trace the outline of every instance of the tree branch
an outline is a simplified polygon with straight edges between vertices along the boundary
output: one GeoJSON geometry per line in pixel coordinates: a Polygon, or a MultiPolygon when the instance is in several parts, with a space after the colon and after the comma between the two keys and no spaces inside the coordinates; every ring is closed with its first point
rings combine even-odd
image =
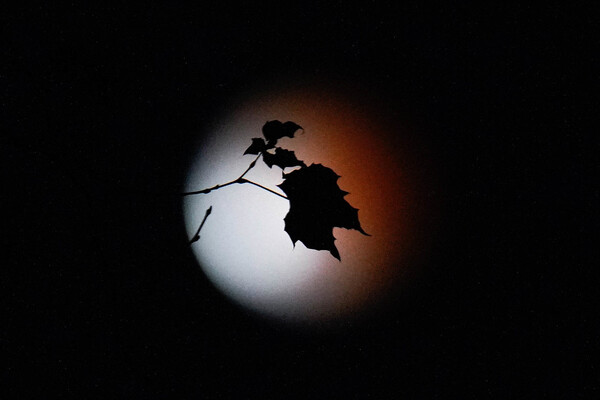
{"type": "Polygon", "coordinates": [[[222,184],[216,185],[212,187],[196,191],[182,193],[181,196],[187,196],[199,194],[207,194],[215,190],[234,184],[239,183],[237,184],[249,183],[263,189],[280,197],[287,199],[287,197],[276,192],[266,187],[254,182],[247,180],[243,178],[256,164],[257,161],[263,153],[261,151],[257,156],[250,164],[246,170],[236,179],[226,183],[222,184]]]}
{"type": "MultiPolygon", "coordinates": [[[[254,160],[250,164],[246,170],[236,179],[226,183],[213,186],[214,187],[206,188],[201,190],[183,193],[180,195],[185,196],[200,194],[207,194],[215,190],[234,184],[239,184],[248,183],[263,189],[282,198],[287,199],[287,197],[268,188],[257,183],[244,179],[244,176],[255,166],[257,161],[263,153],[261,151],[254,160]]],[[[189,242],[190,245],[199,240],[200,238],[200,232],[209,215],[211,214],[212,210],[212,204],[206,211],[205,215],[197,230],[194,235],[189,242]]]]}

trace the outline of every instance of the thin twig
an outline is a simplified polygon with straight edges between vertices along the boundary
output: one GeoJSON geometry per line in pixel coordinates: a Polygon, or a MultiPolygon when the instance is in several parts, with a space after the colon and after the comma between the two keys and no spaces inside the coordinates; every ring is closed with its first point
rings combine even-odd
{"type": "Polygon", "coordinates": [[[238,182],[237,178],[236,180],[228,182],[224,184],[216,185],[210,188],[203,189],[198,191],[189,192],[181,193],[182,196],[186,196],[200,194],[207,194],[214,190],[216,190],[230,185],[238,182]]]}
{"type": "Polygon", "coordinates": [[[214,190],[220,189],[220,188],[228,186],[235,183],[240,183],[239,181],[255,166],[258,159],[263,153],[259,153],[256,158],[252,161],[246,170],[236,179],[231,181],[224,184],[219,184],[212,187],[196,191],[182,193],[181,195],[184,196],[200,194],[207,194],[214,190]]]}
{"type": "Polygon", "coordinates": [[[248,183],[256,186],[285,199],[289,199],[287,197],[268,188],[252,181],[251,181],[244,179],[243,178],[241,183],[248,183]]]}
{"type": "Polygon", "coordinates": [[[252,161],[248,167],[242,174],[238,179],[238,180],[244,177],[256,164],[256,163],[261,156],[263,152],[259,152],[256,158],[252,161]]]}
{"type": "Polygon", "coordinates": [[[205,222],[212,211],[212,204],[206,211],[205,215],[201,223],[194,236],[190,240],[189,244],[191,244],[199,240],[200,239],[200,235],[199,234],[205,222]]]}
{"type": "Polygon", "coordinates": [[[186,196],[200,194],[207,194],[215,190],[234,184],[239,183],[239,184],[248,183],[252,184],[278,196],[287,199],[287,197],[276,192],[266,187],[254,182],[248,180],[243,178],[256,164],[257,161],[262,154],[262,152],[257,155],[257,156],[250,164],[246,170],[236,179],[226,183],[222,184],[216,185],[212,187],[196,191],[182,193],[181,196],[186,196]]]}

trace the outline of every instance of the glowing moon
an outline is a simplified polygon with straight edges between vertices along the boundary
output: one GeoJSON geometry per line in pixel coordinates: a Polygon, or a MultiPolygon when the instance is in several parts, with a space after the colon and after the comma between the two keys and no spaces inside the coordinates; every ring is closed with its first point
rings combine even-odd
{"type": "MultiPolygon", "coordinates": [[[[213,206],[212,212],[202,229],[200,240],[191,245],[201,267],[215,286],[236,302],[263,315],[288,321],[320,321],[351,316],[383,296],[407,269],[406,260],[413,244],[411,231],[415,217],[411,210],[412,194],[406,161],[389,146],[392,137],[402,135],[402,127],[386,125],[366,104],[356,103],[330,89],[313,87],[262,92],[233,105],[201,143],[189,171],[184,191],[193,191],[235,180],[256,156],[242,155],[253,137],[262,137],[261,128],[267,120],[293,121],[305,128],[292,139],[282,138],[277,145],[295,152],[297,157],[308,165],[317,162],[332,169],[341,177],[338,181],[339,188],[350,193],[345,198],[353,207],[358,208],[361,225],[372,237],[365,236],[354,230],[334,229],[335,243],[341,255],[341,263],[328,252],[308,249],[299,241],[295,247],[284,229],[284,218],[289,210],[289,201],[249,184],[235,184],[209,193],[184,197],[184,213],[188,237],[192,238],[208,207],[213,206]]],[[[281,193],[276,185],[282,182],[281,169],[275,166],[271,170],[260,161],[245,177],[281,193]]]]}

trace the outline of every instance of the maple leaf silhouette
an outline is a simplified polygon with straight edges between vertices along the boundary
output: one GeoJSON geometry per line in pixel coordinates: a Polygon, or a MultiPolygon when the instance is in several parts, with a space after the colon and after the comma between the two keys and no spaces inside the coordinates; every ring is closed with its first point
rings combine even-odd
{"type": "Polygon", "coordinates": [[[336,258],[341,261],[340,255],[334,243],[333,228],[337,227],[357,230],[363,234],[369,236],[362,228],[358,219],[358,210],[350,205],[344,198],[349,193],[340,189],[337,183],[339,177],[333,170],[320,164],[311,164],[310,166],[301,168],[287,174],[283,174],[284,182],[278,185],[287,196],[290,203],[290,210],[284,219],[285,223],[285,230],[294,244],[299,240],[308,248],[319,250],[327,250],[336,258]]]}
{"type": "Polygon", "coordinates": [[[302,127],[290,121],[283,123],[277,120],[267,121],[262,128],[263,135],[267,140],[267,144],[270,145],[270,148],[274,147],[277,142],[277,140],[283,137],[288,137],[292,138],[297,130],[302,129],[302,127]]]}
{"type": "Polygon", "coordinates": [[[278,166],[283,169],[287,167],[301,166],[305,166],[304,162],[297,159],[294,152],[292,151],[277,147],[275,150],[275,153],[271,153],[267,152],[263,153],[263,160],[268,167],[270,168],[274,165],[278,166]]]}

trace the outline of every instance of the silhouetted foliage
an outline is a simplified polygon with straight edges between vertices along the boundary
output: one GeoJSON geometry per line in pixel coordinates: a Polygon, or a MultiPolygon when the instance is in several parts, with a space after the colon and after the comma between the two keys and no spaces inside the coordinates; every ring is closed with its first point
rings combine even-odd
{"type": "Polygon", "coordinates": [[[284,149],[277,147],[274,153],[266,152],[263,153],[263,160],[267,166],[271,167],[275,165],[283,169],[287,167],[305,166],[304,162],[297,159],[294,152],[284,149]]]}
{"type": "Polygon", "coordinates": [[[267,143],[271,146],[275,146],[278,140],[283,137],[288,137],[293,138],[296,131],[303,128],[293,122],[289,121],[282,123],[277,120],[269,121],[263,126],[262,131],[264,136],[267,140],[267,143]]]}
{"type": "MultiPolygon", "coordinates": [[[[183,195],[205,194],[232,184],[249,183],[290,201],[290,210],[284,219],[285,229],[294,245],[300,240],[307,248],[318,250],[328,250],[336,259],[341,260],[340,254],[334,243],[333,228],[337,227],[356,230],[365,235],[369,236],[361,227],[358,217],[358,210],[350,205],[344,198],[349,193],[340,189],[337,183],[339,176],[331,169],[320,164],[306,165],[302,160],[298,160],[294,152],[280,147],[276,147],[277,141],[283,137],[294,138],[294,133],[303,128],[291,121],[283,123],[275,120],[266,122],[262,129],[264,138],[252,138],[252,142],[243,155],[252,154],[257,156],[242,175],[236,179],[226,183],[202,190],[187,193],[183,195]],[[301,167],[281,176],[284,181],[277,186],[285,193],[287,197],[257,183],[248,180],[243,177],[254,167],[260,156],[269,168],[276,166],[282,169],[294,167],[301,167]]],[[[213,206],[207,212],[191,243],[199,239],[199,233],[213,206]]]]}
{"type": "Polygon", "coordinates": [[[357,230],[363,234],[368,235],[362,228],[358,219],[358,209],[352,207],[344,198],[349,193],[341,190],[337,184],[339,177],[334,171],[320,164],[313,164],[284,175],[284,182],[278,185],[287,196],[290,202],[290,210],[284,219],[285,223],[285,230],[289,235],[293,243],[300,241],[308,248],[319,250],[328,250],[335,258],[340,259],[339,253],[334,244],[333,228],[338,227],[357,230]]]}

